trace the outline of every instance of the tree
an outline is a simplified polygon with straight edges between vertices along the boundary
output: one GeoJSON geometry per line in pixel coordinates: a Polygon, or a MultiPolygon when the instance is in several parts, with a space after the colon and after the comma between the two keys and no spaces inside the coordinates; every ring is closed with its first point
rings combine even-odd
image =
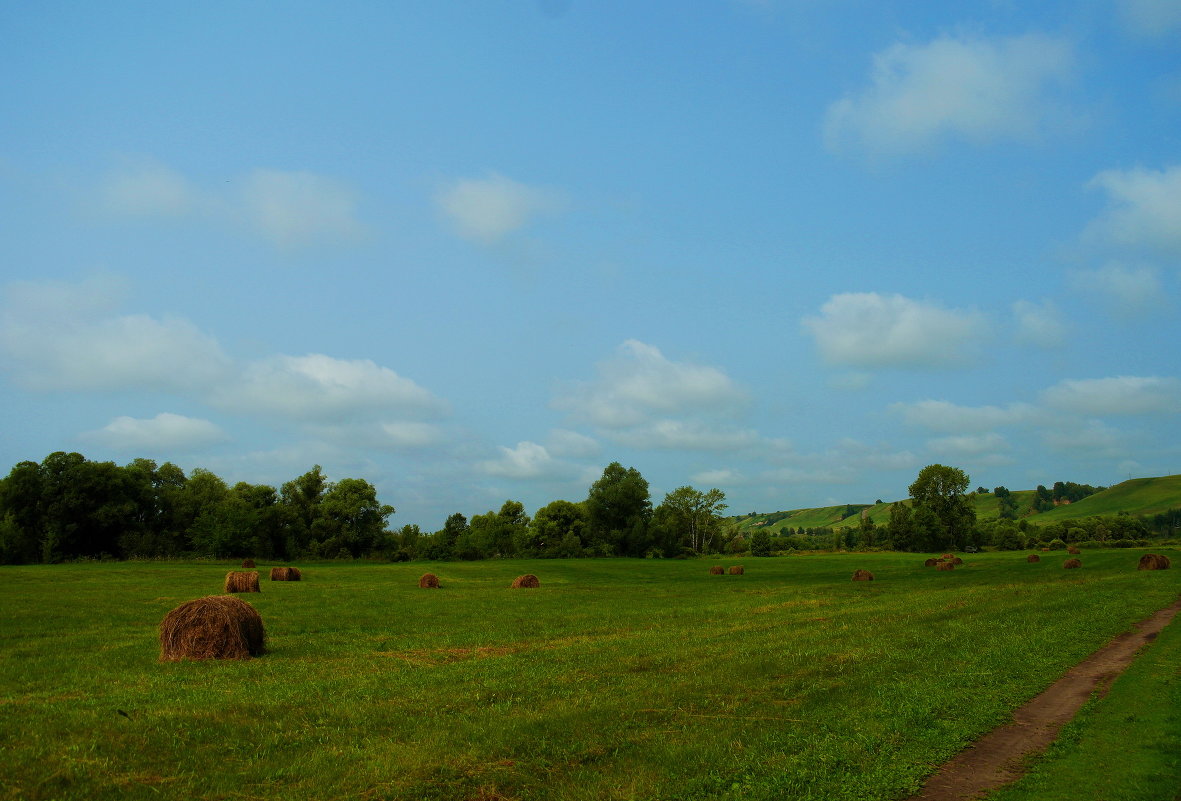
{"type": "Polygon", "coordinates": [[[889,513],[889,519],[886,526],[886,534],[893,549],[900,551],[916,551],[920,550],[916,541],[912,510],[910,506],[902,502],[896,502],[891,505],[889,513]]]}
{"type": "Polygon", "coordinates": [[[557,556],[561,552],[563,556],[572,551],[581,552],[583,545],[582,538],[587,525],[587,515],[584,505],[562,500],[556,500],[536,511],[521,550],[525,553],[540,556],[557,556]]]}
{"type": "Polygon", "coordinates": [[[602,476],[591,486],[585,504],[588,520],[589,543],[596,551],[605,555],[624,553],[635,556],[643,556],[648,544],[646,530],[652,511],[648,483],[635,468],[623,468],[619,462],[612,462],[604,471],[602,476]]]}
{"type": "Polygon", "coordinates": [[[680,530],[683,544],[696,553],[706,553],[717,531],[720,512],[728,507],[724,502],[725,495],[722,490],[715,488],[703,493],[690,486],[683,486],[667,494],[661,505],[669,511],[671,519],[680,530]]]}
{"type": "Polygon", "coordinates": [[[761,528],[752,533],[750,540],[750,552],[753,557],[765,557],[770,555],[771,549],[770,535],[765,528],[761,528]]]}
{"type": "Polygon", "coordinates": [[[375,549],[381,542],[387,518],[396,512],[394,507],[382,504],[378,501],[375,487],[364,479],[346,478],[328,486],[319,503],[318,515],[312,527],[313,536],[321,553],[329,557],[345,551],[354,559],[375,549]]]}
{"type": "Polygon", "coordinates": [[[965,494],[969,484],[969,477],[960,469],[933,463],[923,468],[908,489],[916,508],[916,523],[919,510],[928,510],[939,525],[934,525],[924,517],[920,529],[928,540],[926,549],[939,550],[946,546],[961,550],[968,545],[976,544],[978,539],[975,529],[975,511],[965,494]]]}

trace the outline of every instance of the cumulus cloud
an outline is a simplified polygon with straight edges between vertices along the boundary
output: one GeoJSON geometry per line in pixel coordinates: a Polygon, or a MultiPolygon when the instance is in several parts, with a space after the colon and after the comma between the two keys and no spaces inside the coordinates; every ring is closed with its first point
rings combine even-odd
{"type": "Polygon", "coordinates": [[[282,355],[252,363],[243,370],[240,380],[220,388],[213,395],[214,402],[226,408],[265,414],[274,414],[297,420],[337,419],[354,415],[382,416],[387,414],[410,415],[436,414],[442,411],[442,402],[415,382],[369,360],[342,360],[319,353],[299,357],[282,355]]]}
{"type": "Polygon", "coordinates": [[[696,473],[689,478],[694,484],[715,487],[721,487],[743,485],[747,480],[740,471],[729,469],[715,469],[696,473]]]}
{"type": "Polygon", "coordinates": [[[552,191],[528,186],[498,174],[492,173],[485,178],[460,180],[440,190],[435,199],[438,207],[460,236],[482,245],[492,245],[525,228],[538,216],[559,211],[562,205],[562,199],[552,191]]]}
{"type": "Polygon", "coordinates": [[[1173,257],[1181,257],[1181,165],[1174,165],[1161,170],[1151,170],[1139,168],[1127,170],[1107,170],[1096,175],[1088,185],[1104,190],[1108,195],[1109,207],[1101,217],[1092,223],[1088,229],[1089,235],[1125,247],[1173,257]]]}
{"type": "Polygon", "coordinates": [[[522,441],[514,448],[500,446],[500,458],[493,460],[483,461],[478,465],[481,471],[487,474],[509,478],[525,479],[541,477],[553,472],[555,461],[544,446],[528,441],[522,441]]]}
{"type": "Polygon", "coordinates": [[[1122,19],[1127,30],[1136,35],[1150,37],[1160,36],[1175,30],[1181,30],[1181,5],[1174,0],[1119,0],[1119,8],[1122,19]]]}
{"type": "Polygon", "coordinates": [[[1007,440],[1001,435],[994,432],[989,433],[954,435],[933,439],[926,443],[929,449],[940,455],[956,457],[973,457],[977,459],[987,456],[994,456],[1009,450],[1010,446],[1007,440]]]}
{"type": "Polygon", "coordinates": [[[121,389],[182,390],[205,387],[221,379],[229,370],[229,361],[215,339],[180,317],[155,318],[144,314],[119,315],[112,312],[118,304],[116,283],[99,279],[80,284],[51,283],[21,283],[8,286],[6,302],[0,313],[0,352],[4,364],[24,386],[38,390],[121,389]]]}
{"type": "Polygon", "coordinates": [[[1079,270],[1071,276],[1071,285],[1076,291],[1093,296],[1110,309],[1118,317],[1132,318],[1161,307],[1163,303],[1164,289],[1158,269],[1150,265],[1129,265],[1118,263],[1110,263],[1096,270],[1079,270]]]}
{"type": "Polygon", "coordinates": [[[687,412],[713,411],[730,408],[744,400],[746,396],[723,371],[713,367],[669,360],[658,348],[635,340],[627,340],[620,346],[615,355],[597,366],[598,378],[594,381],[575,385],[555,401],[555,405],[572,413],[576,417],[607,429],[617,429],[641,425],[659,416],[687,412]]]}
{"type": "Polygon", "coordinates": [[[1089,416],[1170,414],[1181,412],[1181,379],[1155,376],[1139,377],[1133,375],[1095,379],[1065,380],[1043,391],[1042,398],[1046,405],[1057,410],[1089,416]]]}
{"type": "Polygon", "coordinates": [[[1011,305],[1014,321],[1014,339],[1019,343],[1051,348],[1061,347],[1065,342],[1067,337],[1067,327],[1056,305],[1051,301],[1036,303],[1030,301],[1020,300],[1011,305]]]}
{"type": "Polygon", "coordinates": [[[752,430],[727,427],[717,427],[699,420],[683,420],[661,419],[649,423],[611,432],[610,437],[621,444],[641,449],[664,450],[730,451],[753,447],[760,441],[757,433],[752,430]]]}
{"type": "Polygon", "coordinates": [[[139,419],[126,416],[117,417],[103,428],[82,435],[87,440],[119,450],[157,453],[175,450],[186,450],[223,441],[228,438],[222,428],[207,420],[188,417],[171,413],[162,413],[151,419],[139,419]]]}
{"type": "Polygon", "coordinates": [[[566,458],[584,458],[597,456],[601,450],[599,443],[593,438],[574,431],[563,429],[556,429],[551,431],[547,439],[547,450],[555,456],[566,458]]]}
{"type": "Polygon", "coordinates": [[[1017,403],[1002,407],[989,405],[972,407],[939,400],[926,400],[913,403],[896,403],[891,406],[892,411],[903,416],[908,423],[941,432],[986,432],[998,427],[1030,422],[1036,415],[1038,410],[1028,404],[1017,403]]]}
{"type": "Polygon", "coordinates": [[[977,142],[1029,138],[1051,123],[1063,112],[1052,90],[1073,74],[1075,58],[1072,46],[1065,40],[1037,34],[991,39],[944,35],[924,45],[898,43],[873,56],[869,88],[831,104],[825,118],[825,141],[832,150],[859,149],[874,155],[896,155],[923,151],[945,138],[958,137],[977,142]]]}
{"type": "Polygon", "coordinates": [[[813,335],[824,359],[832,364],[867,368],[876,367],[932,367],[954,365],[963,359],[965,349],[985,332],[985,321],[976,311],[948,310],[934,304],[917,301],[897,294],[885,295],[874,293],[846,293],[833,296],[823,305],[819,316],[804,318],[803,325],[813,335]]]}
{"type": "Polygon", "coordinates": [[[256,169],[244,176],[237,176],[212,183],[213,188],[201,187],[179,172],[156,161],[145,160],[129,164],[107,175],[98,187],[97,200],[100,209],[109,214],[128,217],[184,217],[225,226],[242,227],[280,248],[291,249],[309,245],[356,241],[366,229],[357,219],[357,194],[342,181],[310,172],[256,169]]]}

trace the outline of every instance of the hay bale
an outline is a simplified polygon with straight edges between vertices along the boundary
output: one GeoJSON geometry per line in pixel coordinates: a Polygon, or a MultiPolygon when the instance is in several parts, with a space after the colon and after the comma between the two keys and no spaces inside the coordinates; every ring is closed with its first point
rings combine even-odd
{"type": "Polygon", "coordinates": [[[1036,554],[1029,554],[1027,557],[1027,562],[1031,563],[1035,563],[1040,562],[1040,557],[1036,554]]]}
{"type": "Polygon", "coordinates": [[[539,580],[534,574],[525,574],[514,579],[511,586],[513,588],[539,588],[540,584],[539,580]]]}
{"type": "Polygon", "coordinates": [[[725,569],[723,566],[719,566],[715,565],[710,567],[709,573],[712,575],[725,575],[725,569]]]}
{"type": "Polygon", "coordinates": [[[926,560],[925,559],[924,566],[928,567],[937,566],[941,560],[933,557],[926,560]]]}
{"type": "Polygon", "coordinates": [[[205,597],[184,603],[169,612],[160,624],[159,639],[161,648],[160,661],[220,659],[247,659],[265,654],[265,632],[261,617],[249,603],[232,596],[223,595],[205,597]]]}
{"type": "Polygon", "coordinates": [[[744,566],[731,566],[728,571],[730,575],[744,575],[744,566]]]}
{"type": "Polygon", "coordinates": [[[963,561],[961,557],[955,556],[949,561],[954,565],[958,566],[963,564],[963,561]]]}
{"type": "Polygon", "coordinates": [[[224,587],[224,592],[228,594],[233,593],[243,593],[260,592],[259,581],[259,573],[256,571],[231,571],[226,575],[224,587]]]}
{"type": "Polygon", "coordinates": [[[243,560],[241,567],[246,568],[255,568],[257,563],[252,559],[248,558],[243,560]]]}
{"type": "Polygon", "coordinates": [[[1067,560],[1063,563],[1063,569],[1073,569],[1082,568],[1082,561],[1076,558],[1072,558],[1067,560]]]}
{"type": "Polygon", "coordinates": [[[421,588],[440,588],[439,578],[435,574],[427,572],[419,580],[418,586],[421,588]]]}
{"type": "Polygon", "coordinates": [[[270,579],[273,581],[297,581],[301,580],[301,574],[299,569],[295,567],[273,567],[270,572],[270,579]]]}
{"type": "Polygon", "coordinates": [[[954,563],[949,561],[939,561],[936,566],[936,570],[943,571],[950,571],[955,569],[954,563]]]}
{"type": "Polygon", "coordinates": [[[1160,570],[1169,569],[1171,564],[1169,558],[1163,555],[1150,553],[1142,556],[1139,561],[1138,570],[1160,570]]]}
{"type": "Polygon", "coordinates": [[[1081,554],[1081,550],[1075,546],[1069,546],[1067,550],[1069,554],[1073,555],[1077,555],[1081,554]]]}
{"type": "Polygon", "coordinates": [[[944,560],[949,560],[949,561],[955,558],[953,554],[948,553],[944,553],[940,558],[944,560]]]}
{"type": "Polygon", "coordinates": [[[853,581],[874,581],[874,575],[869,570],[859,569],[853,573],[852,578],[853,581]]]}

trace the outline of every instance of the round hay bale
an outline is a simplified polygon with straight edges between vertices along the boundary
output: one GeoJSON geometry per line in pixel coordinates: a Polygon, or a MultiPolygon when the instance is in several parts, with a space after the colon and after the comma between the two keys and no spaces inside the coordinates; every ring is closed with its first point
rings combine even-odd
{"type": "Polygon", "coordinates": [[[259,581],[259,573],[256,571],[231,571],[226,575],[224,587],[224,592],[228,594],[233,593],[243,593],[260,592],[259,581]]]}
{"type": "Polygon", "coordinates": [[[420,577],[418,585],[421,588],[440,588],[439,578],[435,574],[427,572],[420,577]]]}
{"type": "Polygon", "coordinates": [[[525,574],[514,579],[511,586],[513,588],[539,588],[540,584],[539,580],[534,574],[525,574]]]}
{"type": "Polygon", "coordinates": [[[950,571],[955,569],[954,563],[949,561],[939,561],[936,566],[936,570],[943,571],[950,571]]]}
{"type": "Polygon", "coordinates": [[[924,561],[924,566],[929,567],[936,566],[940,563],[940,559],[932,557],[924,561]]]}
{"type": "Polygon", "coordinates": [[[1036,554],[1029,554],[1027,557],[1027,562],[1031,563],[1035,563],[1040,562],[1040,556],[1036,554]]]}
{"type": "Polygon", "coordinates": [[[1073,569],[1082,568],[1082,561],[1076,558],[1072,558],[1067,560],[1063,563],[1063,569],[1073,569]]]}
{"type": "Polygon", "coordinates": [[[255,568],[257,563],[252,559],[248,558],[243,560],[241,567],[246,568],[255,568]]]}
{"type": "Polygon", "coordinates": [[[712,575],[725,575],[725,569],[723,566],[719,566],[715,565],[710,567],[709,573],[712,575]]]}
{"type": "Polygon", "coordinates": [[[948,553],[944,553],[940,558],[944,560],[951,560],[955,558],[953,554],[948,553]]]}
{"type": "Polygon", "coordinates": [[[1050,552],[1051,549],[1048,547],[1042,547],[1041,550],[1043,552],[1050,552]]]}
{"type": "Polygon", "coordinates": [[[863,569],[858,569],[853,573],[852,578],[853,581],[874,581],[874,575],[870,571],[863,569]]]}
{"type": "Polygon", "coordinates": [[[961,557],[955,556],[949,561],[954,565],[958,566],[963,564],[963,561],[961,557]]]}
{"type": "Polygon", "coordinates": [[[1169,558],[1163,555],[1150,553],[1142,556],[1139,561],[1138,570],[1160,570],[1169,569],[1171,565],[1169,558]]]}
{"type": "Polygon", "coordinates": [[[731,566],[728,571],[730,575],[744,575],[744,566],[731,566]]]}
{"type": "Polygon", "coordinates": [[[160,624],[159,639],[161,648],[160,661],[220,659],[247,659],[265,654],[265,632],[261,617],[249,603],[232,596],[223,595],[206,597],[186,602],[169,612],[160,624]]]}
{"type": "Polygon", "coordinates": [[[1073,555],[1077,555],[1081,554],[1081,550],[1075,546],[1069,546],[1067,550],[1069,554],[1073,555]]]}
{"type": "Polygon", "coordinates": [[[301,580],[301,574],[298,568],[294,567],[273,567],[270,572],[270,579],[273,581],[297,581],[301,580]]]}

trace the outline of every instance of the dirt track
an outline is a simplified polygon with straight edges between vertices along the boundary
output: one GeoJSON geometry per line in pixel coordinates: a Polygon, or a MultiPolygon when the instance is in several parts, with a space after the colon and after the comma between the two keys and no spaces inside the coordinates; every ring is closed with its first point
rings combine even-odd
{"type": "Polygon", "coordinates": [[[1177,601],[1137,624],[1134,631],[1120,635],[1070,670],[1050,687],[1014,712],[1013,721],[992,731],[939,768],[927,781],[922,791],[907,801],[967,801],[1019,778],[1023,772],[1022,763],[1025,756],[1045,750],[1056,737],[1062,725],[1071,720],[1096,689],[1103,693],[1115,678],[1130,665],[1140,648],[1153,640],[1181,609],[1181,598],[1177,601]]]}

